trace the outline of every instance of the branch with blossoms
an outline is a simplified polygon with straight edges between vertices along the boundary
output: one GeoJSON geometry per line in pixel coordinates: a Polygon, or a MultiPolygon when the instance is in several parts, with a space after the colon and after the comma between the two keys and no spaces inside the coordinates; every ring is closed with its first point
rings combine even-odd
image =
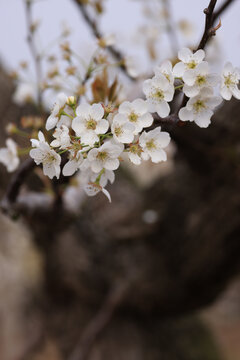
{"type": "MultiPolygon", "coordinates": [[[[178,53],[178,62],[174,65],[168,60],[155,67],[153,77],[144,81],[142,87],[145,99],[138,98],[131,102],[127,101],[119,102],[112,96],[105,97],[105,101],[97,102],[85,99],[79,102],[75,96],[68,96],[63,93],[58,95],[54,106],[50,115],[47,119],[44,132],[40,129],[37,140],[34,136],[31,140],[32,148],[29,153],[36,165],[42,165],[44,174],[52,180],[55,176],[58,180],[61,172],[64,177],[70,177],[77,173],[77,181],[80,187],[84,189],[87,195],[94,196],[101,191],[111,202],[111,197],[106,187],[109,182],[113,183],[115,179],[115,172],[123,161],[129,161],[134,165],[140,165],[143,161],[150,160],[154,163],[165,162],[167,158],[165,149],[170,142],[170,134],[162,130],[155,119],[158,114],[160,124],[168,122],[175,124],[179,119],[183,122],[190,121],[202,128],[206,128],[210,125],[212,116],[215,108],[220,105],[223,99],[229,100],[233,97],[240,99],[240,92],[238,88],[240,77],[240,70],[227,61],[221,74],[212,73],[210,66],[205,59],[204,47],[216,30],[213,26],[216,0],[211,0],[207,9],[204,10],[206,17],[205,30],[197,51],[193,52],[187,48],[181,49],[178,53]],[[184,99],[177,113],[171,114],[170,103],[179,92],[183,93],[184,99]],[[68,159],[61,170],[62,156],[68,159]]],[[[0,150],[0,161],[6,165],[9,171],[14,171],[19,163],[17,147],[13,140],[8,139],[6,148],[0,150]]],[[[97,82],[92,85],[97,87],[97,82]]]]}

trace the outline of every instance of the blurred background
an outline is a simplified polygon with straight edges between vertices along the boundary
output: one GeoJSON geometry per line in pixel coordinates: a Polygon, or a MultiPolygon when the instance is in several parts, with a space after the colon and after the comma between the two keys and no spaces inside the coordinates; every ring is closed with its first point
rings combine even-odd
{"type": "MultiPolygon", "coordinates": [[[[40,169],[30,171],[16,198],[6,205],[6,193],[12,178],[0,163],[0,191],[3,211],[0,216],[0,360],[111,360],[240,360],[240,115],[240,103],[232,99],[218,108],[209,129],[200,129],[194,124],[166,128],[173,140],[167,150],[168,162],[158,165],[147,162],[137,167],[124,162],[117,173],[117,181],[111,186],[112,204],[108,203],[102,194],[87,199],[74,177],[68,183],[45,180],[40,169]]],[[[9,133],[8,123],[13,123],[27,131],[29,122],[38,128],[42,127],[59,92],[104,102],[111,85],[117,78],[116,103],[142,96],[142,81],[151,77],[153,67],[167,58],[176,63],[178,50],[184,46],[196,49],[203,33],[205,18],[203,11],[210,1],[170,0],[60,0],[1,0],[0,5],[0,111],[1,125],[0,144],[2,148],[9,133]],[[42,63],[39,75],[29,39],[32,30],[38,60],[42,63]],[[42,107],[37,105],[38,90],[42,91],[42,107]],[[26,8],[29,4],[31,13],[27,15],[26,8]]],[[[219,72],[226,61],[231,61],[236,67],[240,67],[240,30],[239,25],[240,1],[217,1],[216,10],[227,4],[220,16],[222,26],[206,47],[206,57],[213,71],[219,72]]],[[[29,139],[15,137],[20,146],[29,146],[29,139]]]]}

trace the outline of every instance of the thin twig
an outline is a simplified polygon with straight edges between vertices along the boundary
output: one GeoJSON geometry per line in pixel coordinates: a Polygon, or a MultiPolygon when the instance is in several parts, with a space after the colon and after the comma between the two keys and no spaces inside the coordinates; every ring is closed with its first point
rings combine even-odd
{"type": "MultiPolygon", "coordinates": [[[[74,1],[77,5],[79,8],[84,19],[92,31],[95,37],[98,39],[102,38],[103,36],[97,26],[96,22],[90,17],[86,8],[86,5],[81,2],[78,1],[80,0],[74,0],[74,1]]],[[[129,74],[126,66],[123,54],[117,49],[113,46],[108,46],[107,49],[112,56],[116,59],[119,64],[120,69],[124,72],[127,77],[133,81],[137,80],[129,74]]]]}
{"type": "Polygon", "coordinates": [[[39,54],[35,43],[34,34],[33,24],[32,11],[32,1],[30,0],[25,0],[26,17],[27,31],[27,39],[29,46],[30,51],[35,65],[36,74],[38,87],[38,92],[37,97],[39,108],[42,109],[42,93],[41,89],[42,75],[41,58],[40,54],[39,54]]]}
{"type": "Polygon", "coordinates": [[[234,4],[232,3],[236,0],[226,0],[218,10],[214,12],[213,17],[213,23],[218,20],[223,12],[227,9],[229,5],[234,4]]]}
{"type": "Polygon", "coordinates": [[[127,291],[128,287],[124,282],[115,287],[111,290],[105,301],[97,314],[87,326],[82,335],[77,345],[71,354],[68,360],[85,360],[88,356],[91,349],[97,337],[103,330],[107,325],[111,319],[114,313],[123,299],[127,291]]]}
{"type": "Polygon", "coordinates": [[[173,53],[173,56],[176,56],[177,52],[179,48],[177,34],[175,30],[174,22],[172,18],[172,11],[170,7],[170,0],[164,0],[163,3],[163,7],[165,14],[166,12],[167,24],[167,33],[169,38],[169,42],[173,53]]]}

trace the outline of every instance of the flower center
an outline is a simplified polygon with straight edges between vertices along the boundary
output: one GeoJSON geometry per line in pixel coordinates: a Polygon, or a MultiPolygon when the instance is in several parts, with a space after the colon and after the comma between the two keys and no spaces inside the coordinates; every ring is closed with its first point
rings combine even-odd
{"type": "Polygon", "coordinates": [[[114,130],[114,132],[116,136],[120,136],[123,132],[121,127],[116,127],[114,130]]]}
{"type": "Polygon", "coordinates": [[[231,75],[226,76],[223,78],[225,78],[224,83],[227,87],[229,87],[234,84],[236,83],[234,82],[231,75]]]}
{"type": "Polygon", "coordinates": [[[139,156],[141,155],[142,150],[139,145],[135,144],[136,145],[131,145],[129,149],[130,152],[139,156]]]}
{"type": "Polygon", "coordinates": [[[107,152],[103,151],[101,152],[99,152],[97,156],[98,159],[102,161],[106,160],[108,156],[107,152]]]}
{"type": "Polygon", "coordinates": [[[50,153],[47,153],[44,158],[42,162],[43,164],[47,164],[52,163],[55,161],[56,161],[56,159],[54,155],[50,153]]]}
{"type": "Polygon", "coordinates": [[[196,81],[197,85],[201,86],[206,83],[206,77],[201,75],[198,75],[196,81]]]}
{"type": "Polygon", "coordinates": [[[91,119],[89,119],[86,124],[86,128],[89,130],[95,130],[96,128],[97,122],[95,120],[91,119]]]}
{"type": "Polygon", "coordinates": [[[136,122],[138,118],[138,115],[133,112],[128,116],[130,117],[128,117],[130,122],[136,122]]]}
{"type": "Polygon", "coordinates": [[[191,62],[187,63],[187,67],[190,69],[194,69],[196,66],[197,65],[195,61],[193,59],[191,62]]]}
{"type": "Polygon", "coordinates": [[[152,95],[152,97],[158,100],[163,100],[164,98],[164,94],[162,90],[159,89],[155,91],[152,95]]]}
{"type": "Polygon", "coordinates": [[[193,106],[196,112],[198,112],[202,109],[205,108],[205,105],[203,101],[199,100],[197,101],[193,104],[193,106]]]}
{"type": "Polygon", "coordinates": [[[148,150],[151,150],[156,149],[156,146],[153,139],[150,139],[147,143],[146,141],[146,146],[148,150]]]}

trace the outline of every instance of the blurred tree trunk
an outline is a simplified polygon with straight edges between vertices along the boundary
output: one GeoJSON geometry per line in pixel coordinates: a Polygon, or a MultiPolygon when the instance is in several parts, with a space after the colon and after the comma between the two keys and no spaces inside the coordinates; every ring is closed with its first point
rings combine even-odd
{"type": "MultiPolygon", "coordinates": [[[[113,204],[109,204],[102,195],[88,199],[82,204],[80,213],[75,217],[59,206],[47,206],[26,211],[23,216],[33,233],[34,240],[41,252],[44,262],[44,283],[39,307],[42,312],[42,334],[25,359],[35,359],[33,354],[38,352],[49,339],[54,339],[57,354],[49,358],[76,360],[85,358],[94,359],[150,359],[185,360],[218,359],[217,355],[202,344],[199,349],[194,345],[185,351],[182,337],[187,328],[189,339],[202,337],[202,331],[195,322],[177,319],[212,302],[240,269],[240,167],[239,163],[240,147],[240,123],[239,119],[240,103],[234,100],[223,105],[214,117],[209,129],[201,129],[193,124],[174,128],[170,133],[177,147],[173,170],[146,189],[142,189],[122,170],[111,190],[113,204]],[[156,212],[156,221],[150,224],[143,221],[144,212],[150,209],[156,212]]],[[[10,88],[4,105],[0,107],[2,119],[11,116],[11,121],[15,121],[21,111],[10,103],[11,90],[10,88]]],[[[8,178],[1,168],[1,177],[8,178]]]]}

